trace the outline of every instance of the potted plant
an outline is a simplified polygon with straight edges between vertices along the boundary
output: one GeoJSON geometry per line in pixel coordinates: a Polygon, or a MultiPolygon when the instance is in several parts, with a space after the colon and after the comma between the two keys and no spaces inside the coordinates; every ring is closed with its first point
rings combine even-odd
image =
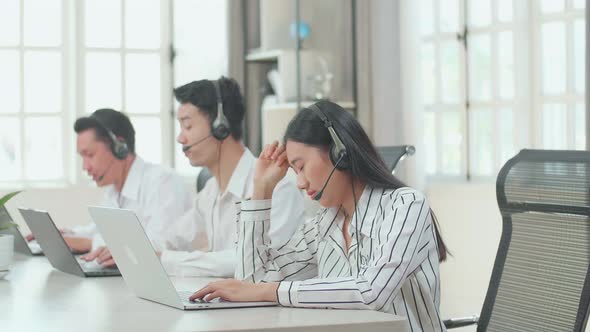
{"type": "MultiPolygon", "coordinates": [[[[7,234],[0,234],[0,278],[4,277],[8,272],[10,264],[11,264],[14,250],[14,239],[13,235],[7,234]]],[[[7,194],[0,198],[0,207],[4,206],[9,200],[21,191],[18,191],[7,194]]],[[[17,227],[16,223],[10,222],[7,222],[0,224],[0,231],[5,231],[9,229],[17,227]]]]}

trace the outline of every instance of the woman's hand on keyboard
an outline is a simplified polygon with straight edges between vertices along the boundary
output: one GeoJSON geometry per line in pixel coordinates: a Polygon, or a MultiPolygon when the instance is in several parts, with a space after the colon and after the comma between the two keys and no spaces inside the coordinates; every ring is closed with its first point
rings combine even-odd
{"type": "Polygon", "coordinates": [[[208,302],[217,298],[222,300],[235,302],[254,301],[261,301],[278,302],[276,292],[278,287],[278,283],[267,283],[253,284],[249,282],[232,279],[228,279],[210,283],[206,286],[193,294],[189,299],[189,300],[193,301],[197,299],[202,299],[208,302]]]}

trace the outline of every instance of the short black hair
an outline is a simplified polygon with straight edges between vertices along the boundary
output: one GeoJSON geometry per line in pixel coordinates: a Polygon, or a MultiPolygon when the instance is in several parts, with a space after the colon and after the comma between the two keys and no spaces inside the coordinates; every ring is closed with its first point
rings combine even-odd
{"type": "Polygon", "coordinates": [[[109,146],[113,143],[111,138],[107,131],[108,129],[117,137],[122,137],[127,145],[130,153],[135,154],[135,130],[128,116],[121,112],[108,108],[95,110],[90,116],[77,119],[74,125],[74,131],[78,134],[88,129],[94,129],[97,140],[104,142],[109,146]]]}
{"type": "MultiPolygon", "coordinates": [[[[182,104],[190,103],[196,107],[207,115],[211,124],[217,118],[217,104],[216,91],[212,80],[199,80],[184,85],[174,89],[174,94],[177,101],[182,104]]],[[[223,112],[229,124],[231,135],[237,140],[241,140],[243,131],[242,127],[245,111],[242,95],[238,84],[234,79],[221,77],[218,82],[222,97],[223,112]]]]}

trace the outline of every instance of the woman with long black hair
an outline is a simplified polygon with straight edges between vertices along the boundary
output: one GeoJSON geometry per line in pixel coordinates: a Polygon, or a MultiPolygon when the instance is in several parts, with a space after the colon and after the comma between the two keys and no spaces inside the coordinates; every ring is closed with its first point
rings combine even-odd
{"type": "Polygon", "coordinates": [[[286,306],[361,309],[369,309],[406,316],[413,331],[445,331],[439,314],[440,292],[439,262],[446,258],[447,251],[438,229],[435,217],[422,193],[406,186],[390,173],[365,132],[355,118],[336,104],[328,101],[321,101],[300,111],[290,122],[284,138],[284,147],[274,143],[265,147],[257,162],[255,174],[255,187],[252,199],[242,202],[238,226],[239,240],[238,247],[239,265],[236,269],[236,280],[225,280],[211,283],[190,298],[208,301],[217,298],[232,301],[274,301],[286,306]],[[304,224],[288,242],[277,249],[271,248],[269,239],[271,194],[275,184],[286,175],[289,164],[297,174],[299,188],[304,190],[324,207],[313,219],[304,224]]]}

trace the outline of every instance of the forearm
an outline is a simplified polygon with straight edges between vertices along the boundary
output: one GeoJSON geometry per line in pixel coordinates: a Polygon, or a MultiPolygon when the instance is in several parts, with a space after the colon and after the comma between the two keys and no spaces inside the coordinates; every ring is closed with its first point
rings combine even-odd
{"type": "Polygon", "coordinates": [[[252,200],[267,200],[272,198],[272,194],[274,189],[274,186],[270,187],[263,184],[256,183],[255,182],[253,191],[252,200]]]}
{"type": "Polygon", "coordinates": [[[318,308],[316,307],[342,309],[374,309],[371,303],[365,299],[364,294],[372,291],[370,284],[364,280],[351,277],[338,277],[340,278],[310,279],[303,281],[286,281],[280,282],[279,286],[276,290],[277,298],[277,302],[284,306],[318,308]]]}
{"type": "Polygon", "coordinates": [[[254,282],[260,282],[264,277],[268,254],[268,246],[270,242],[268,235],[268,230],[270,227],[270,200],[252,200],[243,202],[238,227],[237,259],[238,261],[235,277],[240,280],[248,280],[254,282]]]}
{"type": "Polygon", "coordinates": [[[257,284],[257,288],[259,286],[262,297],[262,301],[274,302],[278,302],[277,289],[278,291],[279,283],[275,282],[271,282],[273,283],[263,283],[257,284]]]}
{"type": "Polygon", "coordinates": [[[263,200],[257,201],[251,200],[242,202],[240,221],[238,225],[238,243],[237,247],[238,263],[235,278],[241,280],[247,280],[252,282],[269,281],[281,281],[287,279],[296,280],[304,277],[309,278],[317,275],[317,266],[315,258],[317,251],[317,223],[312,222],[301,225],[291,236],[287,242],[277,247],[272,244],[269,235],[271,211],[271,200],[263,200]]]}

